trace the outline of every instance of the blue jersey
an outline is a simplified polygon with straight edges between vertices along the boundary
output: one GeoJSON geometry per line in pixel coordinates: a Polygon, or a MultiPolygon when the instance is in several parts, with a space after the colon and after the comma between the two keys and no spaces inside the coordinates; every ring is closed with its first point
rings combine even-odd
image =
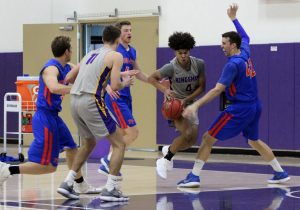
{"type": "MultiPolygon", "coordinates": [[[[121,53],[123,57],[123,65],[121,71],[121,72],[130,71],[128,70],[133,70],[134,66],[134,63],[136,59],[136,49],[131,46],[130,45],[128,50],[121,44],[120,43],[117,49],[117,52],[121,53]]],[[[119,92],[121,96],[129,98],[131,101],[131,96],[130,87],[126,87],[119,91],[119,92]]]]}
{"type": "Polygon", "coordinates": [[[50,66],[54,66],[58,69],[59,73],[58,77],[57,78],[59,82],[59,83],[63,84],[65,78],[67,74],[71,69],[70,65],[66,64],[64,68],[57,60],[53,58],[48,61],[44,66],[40,72],[39,81],[39,88],[38,95],[36,103],[37,109],[44,109],[55,112],[60,112],[62,108],[61,106],[62,100],[62,95],[56,94],[51,93],[48,88],[45,84],[42,77],[42,74],[45,69],[50,66]]]}
{"type": "Polygon", "coordinates": [[[241,53],[239,55],[235,55],[228,58],[228,61],[224,68],[221,76],[218,82],[226,86],[226,91],[225,89],[226,96],[232,103],[245,102],[253,102],[258,99],[256,75],[252,62],[250,58],[249,38],[248,36],[239,23],[237,19],[233,21],[235,25],[238,32],[242,37],[242,41],[240,49],[241,53]]]}

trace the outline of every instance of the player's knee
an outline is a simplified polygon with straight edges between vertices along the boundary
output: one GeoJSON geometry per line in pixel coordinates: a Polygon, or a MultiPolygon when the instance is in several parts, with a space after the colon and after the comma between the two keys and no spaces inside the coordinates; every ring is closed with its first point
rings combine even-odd
{"type": "Polygon", "coordinates": [[[201,145],[203,145],[211,147],[213,146],[215,142],[213,138],[207,133],[206,133],[202,136],[202,140],[201,145]]]}
{"type": "Polygon", "coordinates": [[[136,140],[139,134],[139,129],[138,131],[137,127],[132,127],[128,133],[129,137],[131,140],[132,141],[136,140]]]}
{"type": "Polygon", "coordinates": [[[124,149],[125,150],[126,145],[124,141],[116,141],[112,142],[113,151],[115,149],[118,149],[123,150],[124,149]]]}
{"type": "Polygon", "coordinates": [[[189,129],[188,129],[183,133],[185,134],[183,134],[186,141],[189,145],[194,145],[197,139],[197,138],[193,131],[189,129]]]}
{"type": "Polygon", "coordinates": [[[89,140],[85,141],[84,146],[83,144],[83,148],[89,151],[92,151],[96,145],[96,140],[92,139],[94,140],[89,140]]]}

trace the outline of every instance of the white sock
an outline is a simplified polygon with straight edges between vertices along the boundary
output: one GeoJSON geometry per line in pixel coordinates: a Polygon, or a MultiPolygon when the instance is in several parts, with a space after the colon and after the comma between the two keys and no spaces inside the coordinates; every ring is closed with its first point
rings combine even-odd
{"type": "Polygon", "coordinates": [[[116,176],[109,174],[108,177],[107,182],[105,186],[105,188],[109,191],[113,190],[114,188],[119,189],[120,187],[120,182],[122,181],[122,177],[118,176],[116,176]]]}
{"type": "Polygon", "coordinates": [[[66,181],[69,185],[73,185],[75,179],[77,175],[77,172],[76,172],[72,170],[70,170],[65,180],[65,183],[66,181]]]}
{"type": "Polygon", "coordinates": [[[107,158],[110,162],[110,160],[112,155],[112,151],[110,151],[107,158]]]}
{"type": "Polygon", "coordinates": [[[269,163],[273,169],[274,171],[279,172],[283,172],[284,171],[281,167],[279,163],[275,157],[273,160],[269,162],[269,163]]]}
{"type": "Polygon", "coordinates": [[[197,159],[196,158],[192,171],[192,173],[197,176],[200,176],[200,173],[205,163],[203,160],[197,159]]]}

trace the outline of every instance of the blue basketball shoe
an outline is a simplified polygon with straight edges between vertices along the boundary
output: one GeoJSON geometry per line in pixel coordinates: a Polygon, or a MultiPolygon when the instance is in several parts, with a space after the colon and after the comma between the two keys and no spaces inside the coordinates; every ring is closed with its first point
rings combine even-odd
{"type": "Polygon", "coordinates": [[[200,177],[195,175],[191,172],[190,172],[185,179],[182,180],[177,183],[177,186],[180,187],[200,187],[200,177]]]}
{"type": "Polygon", "coordinates": [[[290,181],[290,178],[287,172],[285,171],[281,172],[274,172],[274,175],[271,180],[270,178],[268,181],[268,183],[273,184],[277,184],[287,182],[289,179],[290,181]]]}
{"type": "MultiPolygon", "coordinates": [[[[100,173],[104,175],[108,175],[109,173],[109,165],[110,161],[108,160],[108,156],[105,156],[100,159],[102,160],[100,160],[102,165],[99,166],[98,171],[100,173]]],[[[122,176],[122,175],[119,171],[118,176],[122,176]]]]}

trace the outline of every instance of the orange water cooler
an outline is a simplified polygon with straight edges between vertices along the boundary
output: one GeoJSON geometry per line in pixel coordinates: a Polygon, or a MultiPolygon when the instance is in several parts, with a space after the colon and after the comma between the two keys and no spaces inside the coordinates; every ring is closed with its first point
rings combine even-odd
{"type": "Polygon", "coordinates": [[[36,111],[36,103],[38,91],[39,77],[37,76],[19,76],[18,75],[16,83],[15,81],[17,92],[21,95],[22,99],[22,132],[27,133],[31,133],[32,131],[32,112],[36,111]]]}

